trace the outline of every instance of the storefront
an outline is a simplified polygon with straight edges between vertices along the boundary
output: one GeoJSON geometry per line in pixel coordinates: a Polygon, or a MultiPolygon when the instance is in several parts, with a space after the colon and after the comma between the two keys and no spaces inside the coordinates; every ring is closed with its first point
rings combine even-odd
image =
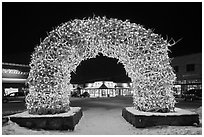
{"type": "Polygon", "coordinates": [[[28,85],[27,87],[26,82],[29,72],[29,66],[20,64],[6,63],[2,63],[2,95],[7,95],[14,92],[28,92],[28,85]]]}
{"type": "Polygon", "coordinates": [[[174,84],[174,88],[175,94],[181,95],[182,93],[191,89],[202,89],[202,53],[199,53],[195,54],[188,55],[176,57],[172,60],[172,65],[176,74],[177,78],[174,84]]]}
{"type": "Polygon", "coordinates": [[[174,85],[174,89],[176,92],[176,94],[180,95],[182,93],[191,89],[202,89],[202,80],[200,79],[201,80],[197,79],[196,79],[194,80],[180,80],[176,81],[174,85]]]}
{"type": "Polygon", "coordinates": [[[100,82],[89,83],[88,82],[87,87],[83,88],[82,90],[81,88],[81,94],[85,93],[83,92],[88,92],[90,95],[90,97],[113,97],[121,95],[121,96],[132,95],[132,91],[130,87],[128,86],[124,86],[129,84],[125,83],[125,84],[110,82],[111,81],[98,81],[100,82]]]}

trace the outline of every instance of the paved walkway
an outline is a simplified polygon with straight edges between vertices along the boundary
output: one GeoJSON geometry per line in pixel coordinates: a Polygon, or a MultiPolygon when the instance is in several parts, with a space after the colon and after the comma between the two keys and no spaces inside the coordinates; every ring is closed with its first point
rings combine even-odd
{"type": "Polygon", "coordinates": [[[78,134],[82,134],[86,135],[87,134],[108,135],[114,134],[123,135],[133,134],[134,127],[124,120],[122,116],[122,111],[118,109],[113,109],[109,110],[105,109],[100,109],[100,108],[98,109],[91,109],[84,112],[84,115],[80,121],[80,122],[76,127],[75,132],[78,134]]]}

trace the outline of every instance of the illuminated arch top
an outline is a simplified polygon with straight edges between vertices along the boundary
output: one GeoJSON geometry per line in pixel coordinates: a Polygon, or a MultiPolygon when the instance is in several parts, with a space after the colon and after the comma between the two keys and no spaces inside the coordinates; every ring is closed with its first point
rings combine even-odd
{"type": "Polygon", "coordinates": [[[143,111],[156,111],[160,110],[170,111],[174,109],[175,101],[172,89],[174,81],[176,77],[170,64],[170,60],[168,56],[168,46],[172,46],[159,35],[152,32],[152,30],[143,28],[143,26],[134,23],[130,23],[128,20],[124,21],[116,19],[108,19],[105,17],[93,17],[95,18],[82,19],[84,20],[77,19],[64,23],[49,33],[49,36],[47,37],[36,47],[31,60],[30,66],[31,68],[28,79],[29,89],[29,93],[26,99],[26,104],[30,114],[45,114],[65,112],[69,110],[69,101],[71,72],[75,71],[80,62],[87,59],[94,58],[100,53],[101,53],[105,56],[118,59],[120,63],[122,63],[128,75],[132,79],[134,93],[133,98],[133,104],[135,109],[143,111]]]}

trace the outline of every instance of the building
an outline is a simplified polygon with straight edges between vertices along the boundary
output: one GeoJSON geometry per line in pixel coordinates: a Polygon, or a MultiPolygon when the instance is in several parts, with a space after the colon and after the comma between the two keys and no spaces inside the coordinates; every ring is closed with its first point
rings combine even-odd
{"type": "Polygon", "coordinates": [[[28,86],[26,84],[26,80],[28,76],[30,68],[28,65],[17,64],[11,63],[2,63],[2,94],[5,95],[6,95],[13,92],[27,92],[28,90],[28,86]]]}
{"type": "Polygon", "coordinates": [[[196,54],[186,55],[184,56],[180,56],[173,58],[172,63],[172,65],[176,74],[177,78],[174,87],[178,94],[182,94],[181,93],[190,89],[202,89],[202,53],[198,53],[196,54]]]}
{"type": "Polygon", "coordinates": [[[83,92],[88,92],[90,95],[90,97],[114,97],[120,95],[124,96],[127,95],[132,95],[132,92],[131,88],[130,83],[117,83],[110,81],[97,81],[93,83],[89,83],[85,84],[85,88],[81,89],[81,94],[85,93],[83,92]]]}

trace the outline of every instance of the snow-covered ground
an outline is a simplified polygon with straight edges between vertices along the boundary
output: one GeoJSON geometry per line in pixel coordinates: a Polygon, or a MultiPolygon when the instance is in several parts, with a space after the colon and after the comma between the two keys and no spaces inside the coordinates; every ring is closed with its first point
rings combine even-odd
{"type": "MultiPolygon", "coordinates": [[[[122,100],[99,99],[83,99],[81,100],[76,100],[77,103],[72,103],[72,105],[77,105],[82,107],[83,109],[83,115],[81,119],[77,125],[76,126],[74,131],[53,131],[37,130],[33,130],[22,127],[19,127],[17,124],[10,122],[7,125],[3,126],[2,131],[3,135],[8,134],[12,134],[17,135],[21,134],[32,135],[88,135],[142,135],[188,135],[197,134],[201,135],[202,133],[202,127],[190,126],[160,126],[148,128],[141,128],[143,129],[133,127],[132,125],[127,122],[126,121],[122,116],[122,107],[126,106],[129,102],[122,100]]],[[[201,114],[201,110],[197,110],[200,111],[201,114]]]]}

